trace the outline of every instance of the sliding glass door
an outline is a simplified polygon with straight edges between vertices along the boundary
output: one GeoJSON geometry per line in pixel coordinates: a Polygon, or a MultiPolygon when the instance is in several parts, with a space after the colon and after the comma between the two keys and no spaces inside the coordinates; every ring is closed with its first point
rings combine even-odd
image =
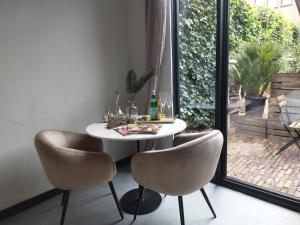
{"type": "MultiPolygon", "coordinates": [[[[297,132],[289,132],[281,119],[280,107],[284,101],[291,102],[293,106],[300,106],[297,102],[297,94],[292,95],[286,90],[296,89],[300,83],[300,76],[294,72],[298,72],[300,33],[298,22],[294,17],[293,22],[278,14],[267,5],[263,6],[257,6],[246,0],[217,0],[213,1],[195,0],[179,0],[174,2],[174,75],[175,103],[178,115],[188,123],[188,132],[199,131],[215,128],[221,130],[225,139],[219,166],[214,182],[289,208],[300,211],[300,151],[295,144],[288,150],[276,154],[297,132]],[[280,100],[280,95],[286,95],[285,100],[280,100]]],[[[280,10],[279,6],[275,9],[280,10]]]]}
{"type": "Polygon", "coordinates": [[[177,47],[178,53],[177,57],[178,87],[179,111],[180,117],[188,123],[188,128],[190,131],[195,130],[203,130],[215,127],[215,96],[216,74],[216,48],[217,26],[217,4],[215,0],[211,1],[199,0],[200,1],[190,0],[180,0],[178,3],[178,12],[177,16],[178,20],[178,36],[177,47]]]}
{"type": "Polygon", "coordinates": [[[227,176],[233,180],[263,191],[290,199],[300,200],[300,145],[296,143],[287,148],[283,147],[291,140],[291,135],[298,136],[296,130],[290,132],[285,125],[288,125],[288,118],[297,120],[300,116],[295,112],[300,109],[300,83],[299,64],[295,63],[299,56],[299,30],[300,18],[297,6],[295,2],[288,6],[290,10],[288,14],[281,1],[269,1],[258,5],[254,2],[243,0],[231,0],[230,5],[229,54],[229,64],[227,118],[227,176]],[[296,14],[290,15],[294,9],[296,14]]]}

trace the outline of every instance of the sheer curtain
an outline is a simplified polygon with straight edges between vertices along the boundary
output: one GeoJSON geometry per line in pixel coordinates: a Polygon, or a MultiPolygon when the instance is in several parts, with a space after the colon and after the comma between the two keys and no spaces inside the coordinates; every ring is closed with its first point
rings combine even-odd
{"type": "MultiPolygon", "coordinates": [[[[160,75],[161,77],[160,71],[164,53],[165,48],[166,32],[167,16],[167,12],[169,0],[146,0],[146,67],[147,71],[152,70],[150,69],[155,68],[155,75],[152,79],[148,84],[148,88],[145,90],[149,93],[144,93],[147,99],[145,102],[149,103],[150,95],[153,89],[157,91],[157,87],[159,82],[160,75]]],[[[147,112],[148,106],[147,103],[145,112],[147,112]]]]}

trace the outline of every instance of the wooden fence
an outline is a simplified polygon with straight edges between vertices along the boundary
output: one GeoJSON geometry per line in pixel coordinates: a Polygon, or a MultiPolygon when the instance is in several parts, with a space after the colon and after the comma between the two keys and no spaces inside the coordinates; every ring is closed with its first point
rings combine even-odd
{"type": "Polygon", "coordinates": [[[300,73],[289,73],[287,74],[277,74],[273,75],[271,86],[270,98],[268,100],[269,104],[267,124],[267,137],[271,139],[281,140],[285,140],[289,139],[289,135],[287,131],[284,127],[282,122],[280,119],[280,109],[276,97],[283,95],[287,97],[296,93],[300,93],[300,73]]]}
{"type": "Polygon", "coordinates": [[[254,117],[250,115],[240,116],[236,116],[234,120],[236,121],[236,128],[237,132],[243,133],[251,136],[258,137],[267,138],[286,141],[289,139],[289,135],[287,131],[284,127],[280,118],[280,109],[276,97],[284,94],[287,98],[291,95],[296,92],[300,95],[300,73],[289,73],[287,74],[275,74],[272,79],[270,92],[270,96],[267,101],[268,113],[267,119],[264,118],[254,117]]]}

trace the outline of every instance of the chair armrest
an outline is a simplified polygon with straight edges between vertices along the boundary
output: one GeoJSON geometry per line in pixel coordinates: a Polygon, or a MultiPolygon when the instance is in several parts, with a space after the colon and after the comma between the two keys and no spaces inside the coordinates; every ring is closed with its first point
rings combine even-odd
{"type": "Polygon", "coordinates": [[[192,137],[192,140],[187,143],[181,144],[175,147],[164,150],[141,152],[134,155],[131,161],[132,176],[139,184],[146,187],[159,192],[171,195],[179,196],[191,193],[199,189],[208,183],[214,176],[223,144],[223,134],[219,131],[216,130],[208,132],[204,132],[196,134],[179,135],[186,140],[192,137]],[[194,139],[199,136],[201,138],[194,139]]]}
{"type": "MultiPolygon", "coordinates": [[[[202,186],[204,186],[209,180],[205,179],[201,180],[197,180],[199,172],[204,174],[207,171],[200,171],[195,167],[195,163],[193,160],[184,160],[194,156],[186,153],[185,149],[179,146],[170,149],[164,150],[144,152],[138,153],[133,156],[131,163],[132,175],[136,182],[145,187],[159,192],[174,196],[184,195],[193,192],[202,186]],[[188,161],[191,163],[184,163],[188,161]]],[[[202,163],[198,157],[198,167],[202,163]]]]}
{"type": "Polygon", "coordinates": [[[106,182],[111,181],[116,172],[115,164],[111,157],[107,153],[101,152],[93,152],[77,150],[64,148],[55,149],[55,154],[51,154],[50,150],[48,157],[43,157],[50,159],[46,161],[42,161],[47,175],[50,181],[54,186],[64,190],[68,190],[79,189],[99,185],[106,182]]]}
{"type": "Polygon", "coordinates": [[[132,157],[131,164],[132,175],[136,182],[145,187],[164,193],[171,195],[173,193],[166,193],[163,187],[166,186],[177,186],[176,178],[176,174],[180,171],[180,164],[175,162],[177,157],[172,156],[172,153],[166,157],[165,150],[159,151],[152,150],[148,152],[137,153],[132,157]]]}
{"type": "Polygon", "coordinates": [[[205,132],[189,133],[182,133],[175,136],[174,141],[174,146],[177,146],[193,140],[206,135],[210,133],[212,131],[203,131],[205,132]]]}

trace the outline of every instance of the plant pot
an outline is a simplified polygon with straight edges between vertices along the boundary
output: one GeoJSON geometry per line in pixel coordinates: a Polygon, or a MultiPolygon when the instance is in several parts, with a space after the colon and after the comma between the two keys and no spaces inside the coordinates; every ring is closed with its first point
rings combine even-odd
{"type": "Polygon", "coordinates": [[[250,96],[246,96],[245,99],[246,112],[252,111],[256,111],[256,112],[260,111],[260,112],[262,111],[263,112],[266,99],[268,98],[266,97],[260,97],[250,96]]]}
{"type": "Polygon", "coordinates": [[[241,85],[231,85],[229,88],[229,92],[228,94],[230,103],[231,102],[236,102],[241,100],[241,85]]]}

